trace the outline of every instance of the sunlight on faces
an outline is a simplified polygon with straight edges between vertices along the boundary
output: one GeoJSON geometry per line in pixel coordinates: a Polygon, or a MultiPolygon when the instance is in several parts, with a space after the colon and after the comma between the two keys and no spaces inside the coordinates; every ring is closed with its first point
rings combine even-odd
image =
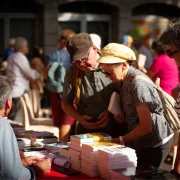
{"type": "MultiPolygon", "coordinates": [[[[179,67],[180,65],[180,52],[175,53],[172,57],[174,59],[175,59],[176,62],[179,67]]],[[[167,49],[171,52],[174,52],[178,50],[174,44],[170,45],[168,45],[169,48],[167,49]]]]}
{"type": "Polygon", "coordinates": [[[84,71],[87,72],[92,71],[90,70],[94,70],[98,67],[96,67],[97,63],[96,64],[97,60],[97,49],[94,45],[87,54],[87,57],[83,58],[85,59],[78,60],[76,61],[76,65],[79,69],[84,71]]]}
{"type": "Polygon", "coordinates": [[[100,65],[106,76],[106,77],[110,78],[112,82],[120,81],[124,80],[125,74],[126,71],[129,65],[128,64],[124,62],[125,63],[111,64],[100,64],[100,65]],[[110,73],[109,75],[107,74],[110,73]]]}

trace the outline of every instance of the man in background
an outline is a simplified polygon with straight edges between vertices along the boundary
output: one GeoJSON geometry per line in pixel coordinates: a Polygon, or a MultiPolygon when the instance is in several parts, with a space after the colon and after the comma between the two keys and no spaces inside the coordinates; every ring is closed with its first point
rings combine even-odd
{"type": "Polygon", "coordinates": [[[66,48],[66,44],[69,39],[75,35],[75,34],[72,30],[66,29],[61,32],[60,37],[58,41],[58,50],[54,52],[49,55],[48,67],[47,68],[49,69],[48,73],[47,84],[47,88],[50,92],[50,96],[52,113],[52,117],[54,121],[54,125],[60,128],[60,134],[59,136],[61,141],[66,142],[68,142],[70,137],[71,128],[74,123],[74,119],[66,114],[63,110],[61,106],[61,97],[63,90],[65,72],[71,65],[70,60],[70,56],[66,48]]]}
{"type": "Polygon", "coordinates": [[[9,115],[9,119],[19,121],[17,122],[22,122],[21,109],[20,100],[20,96],[22,96],[30,87],[29,88],[30,81],[34,81],[34,80],[39,78],[39,74],[34,70],[31,68],[28,60],[26,56],[26,55],[29,51],[28,45],[28,41],[25,38],[19,37],[17,39],[16,37],[15,48],[15,53],[11,55],[8,59],[8,63],[7,76],[12,80],[13,84],[13,90],[12,95],[13,107],[9,115]]]}
{"type": "Polygon", "coordinates": [[[14,53],[15,49],[15,45],[16,39],[15,38],[11,38],[9,41],[9,47],[5,50],[5,54],[4,55],[3,60],[7,60],[10,55],[14,53]]]}
{"type": "Polygon", "coordinates": [[[141,46],[140,47],[138,50],[140,54],[142,54],[146,56],[146,60],[144,68],[147,70],[149,70],[150,66],[151,67],[153,60],[153,55],[151,49],[150,50],[151,44],[151,40],[150,36],[146,36],[144,37],[143,37],[141,46]]]}
{"type": "Polygon", "coordinates": [[[130,48],[132,47],[133,40],[132,36],[128,35],[124,35],[121,39],[121,44],[125,44],[124,45],[130,48]]]}

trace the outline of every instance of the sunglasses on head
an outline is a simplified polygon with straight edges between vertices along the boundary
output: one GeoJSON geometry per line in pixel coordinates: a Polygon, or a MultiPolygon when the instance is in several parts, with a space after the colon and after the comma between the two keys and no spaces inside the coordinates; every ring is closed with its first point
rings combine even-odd
{"type": "Polygon", "coordinates": [[[166,54],[171,58],[173,58],[174,55],[180,52],[180,49],[177,50],[172,52],[169,50],[166,51],[166,54]]]}

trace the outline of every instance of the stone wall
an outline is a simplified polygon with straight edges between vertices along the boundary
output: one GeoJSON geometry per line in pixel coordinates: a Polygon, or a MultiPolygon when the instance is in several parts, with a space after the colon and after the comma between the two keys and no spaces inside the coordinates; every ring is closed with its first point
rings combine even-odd
{"type": "MultiPolygon", "coordinates": [[[[111,33],[110,37],[111,41],[116,42],[118,42],[121,36],[130,32],[131,32],[132,26],[132,9],[137,6],[142,4],[149,3],[162,3],[173,4],[179,6],[180,4],[178,0],[98,0],[98,2],[101,1],[107,3],[108,3],[117,7],[117,11],[116,12],[112,12],[112,15],[110,25],[111,33]]],[[[45,53],[49,53],[55,50],[57,46],[58,32],[58,24],[57,20],[58,12],[58,7],[61,3],[62,4],[75,1],[76,0],[36,0],[40,3],[43,4],[44,8],[44,24],[43,22],[44,30],[43,35],[44,39],[44,43],[45,53]]]]}

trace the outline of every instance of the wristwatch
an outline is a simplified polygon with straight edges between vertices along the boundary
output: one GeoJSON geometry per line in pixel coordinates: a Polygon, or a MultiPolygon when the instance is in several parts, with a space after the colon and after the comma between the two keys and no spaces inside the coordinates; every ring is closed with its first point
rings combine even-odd
{"type": "Polygon", "coordinates": [[[120,136],[119,137],[120,142],[124,143],[123,138],[124,137],[120,136]]]}

